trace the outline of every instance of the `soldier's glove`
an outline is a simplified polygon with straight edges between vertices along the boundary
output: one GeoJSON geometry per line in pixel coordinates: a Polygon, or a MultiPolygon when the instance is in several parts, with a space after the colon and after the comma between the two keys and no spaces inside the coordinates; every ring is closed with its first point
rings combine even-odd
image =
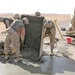
{"type": "Polygon", "coordinates": [[[5,31],[2,31],[1,34],[5,34],[6,33],[6,29],[5,31]]]}
{"type": "Polygon", "coordinates": [[[47,36],[44,34],[43,37],[44,38],[47,36]]]}
{"type": "Polygon", "coordinates": [[[6,34],[6,33],[8,29],[7,29],[3,31],[2,30],[1,34],[6,34]]]}

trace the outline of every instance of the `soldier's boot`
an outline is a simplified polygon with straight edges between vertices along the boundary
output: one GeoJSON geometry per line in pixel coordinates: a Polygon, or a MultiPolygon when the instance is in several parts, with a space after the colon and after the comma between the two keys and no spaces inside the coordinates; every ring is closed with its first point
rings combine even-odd
{"type": "Polygon", "coordinates": [[[53,48],[51,48],[51,54],[49,55],[53,56],[54,55],[53,52],[53,48]]]}
{"type": "Polygon", "coordinates": [[[19,56],[22,58],[23,58],[23,55],[20,54],[19,56]]]}
{"type": "Polygon", "coordinates": [[[5,54],[5,60],[8,60],[9,59],[9,55],[7,54],[5,54]]]}
{"type": "Polygon", "coordinates": [[[5,58],[2,62],[4,63],[9,60],[9,56],[6,54],[5,53],[5,58]]]}
{"type": "Polygon", "coordinates": [[[17,63],[21,61],[22,61],[23,58],[17,57],[15,61],[17,63]]]}

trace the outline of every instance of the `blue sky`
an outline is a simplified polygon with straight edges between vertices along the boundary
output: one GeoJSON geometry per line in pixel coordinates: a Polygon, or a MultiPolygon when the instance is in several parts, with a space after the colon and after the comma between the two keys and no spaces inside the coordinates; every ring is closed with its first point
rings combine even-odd
{"type": "Polygon", "coordinates": [[[23,14],[24,13],[28,14],[32,14],[36,12],[36,11],[40,11],[42,13],[46,13],[53,14],[51,13],[56,14],[73,14],[74,13],[75,1],[75,0],[0,0],[0,13],[18,13],[23,14]]]}

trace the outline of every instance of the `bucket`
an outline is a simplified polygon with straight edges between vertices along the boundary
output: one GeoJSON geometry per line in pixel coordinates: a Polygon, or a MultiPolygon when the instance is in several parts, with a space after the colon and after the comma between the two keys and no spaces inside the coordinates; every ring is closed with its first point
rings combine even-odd
{"type": "Polygon", "coordinates": [[[66,39],[68,44],[70,44],[72,40],[72,39],[73,38],[69,37],[67,38],[66,39]]]}

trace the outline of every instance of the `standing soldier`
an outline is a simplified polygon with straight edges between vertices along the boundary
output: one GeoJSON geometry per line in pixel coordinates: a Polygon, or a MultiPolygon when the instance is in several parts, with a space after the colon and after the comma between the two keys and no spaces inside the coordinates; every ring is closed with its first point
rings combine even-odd
{"type": "Polygon", "coordinates": [[[74,36],[75,38],[75,6],[74,8],[74,14],[72,19],[71,22],[70,26],[66,33],[70,36],[74,36]]]}
{"type": "MultiPolygon", "coordinates": [[[[13,15],[13,19],[5,17],[6,18],[1,17],[3,18],[0,18],[1,20],[0,21],[2,21],[5,25],[7,30],[8,26],[9,28],[11,24],[14,20],[19,20],[20,19],[20,15],[17,13],[13,15]]],[[[16,53],[15,52],[15,51],[12,44],[10,44],[10,48],[8,48],[12,50],[12,54],[16,53]]],[[[1,32],[3,33],[7,32],[5,31],[1,32]]]]}
{"type": "Polygon", "coordinates": [[[75,15],[74,15],[71,21],[71,26],[68,31],[69,36],[75,36],[75,15]]]}
{"type": "Polygon", "coordinates": [[[52,20],[46,20],[44,24],[45,30],[44,36],[45,38],[47,34],[48,35],[50,39],[51,49],[51,55],[53,55],[53,52],[55,41],[56,29],[54,24],[52,20]]]}
{"type": "MultiPolygon", "coordinates": [[[[27,23],[25,20],[25,19],[21,20],[15,20],[11,25],[11,26],[6,29],[6,36],[4,48],[5,57],[6,61],[9,57],[8,54],[9,47],[12,42],[13,46],[14,50],[15,48],[16,54],[16,59],[17,57],[16,61],[17,63],[20,59],[21,61],[20,54],[20,43],[19,38],[20,36],[23,43],[24,41],[25,33],[25,29],[24,25],[27,24],[29,24],[29,20],[27,23]]],[[[26,19],[28,20],[27,17],[26,19]]]]}

